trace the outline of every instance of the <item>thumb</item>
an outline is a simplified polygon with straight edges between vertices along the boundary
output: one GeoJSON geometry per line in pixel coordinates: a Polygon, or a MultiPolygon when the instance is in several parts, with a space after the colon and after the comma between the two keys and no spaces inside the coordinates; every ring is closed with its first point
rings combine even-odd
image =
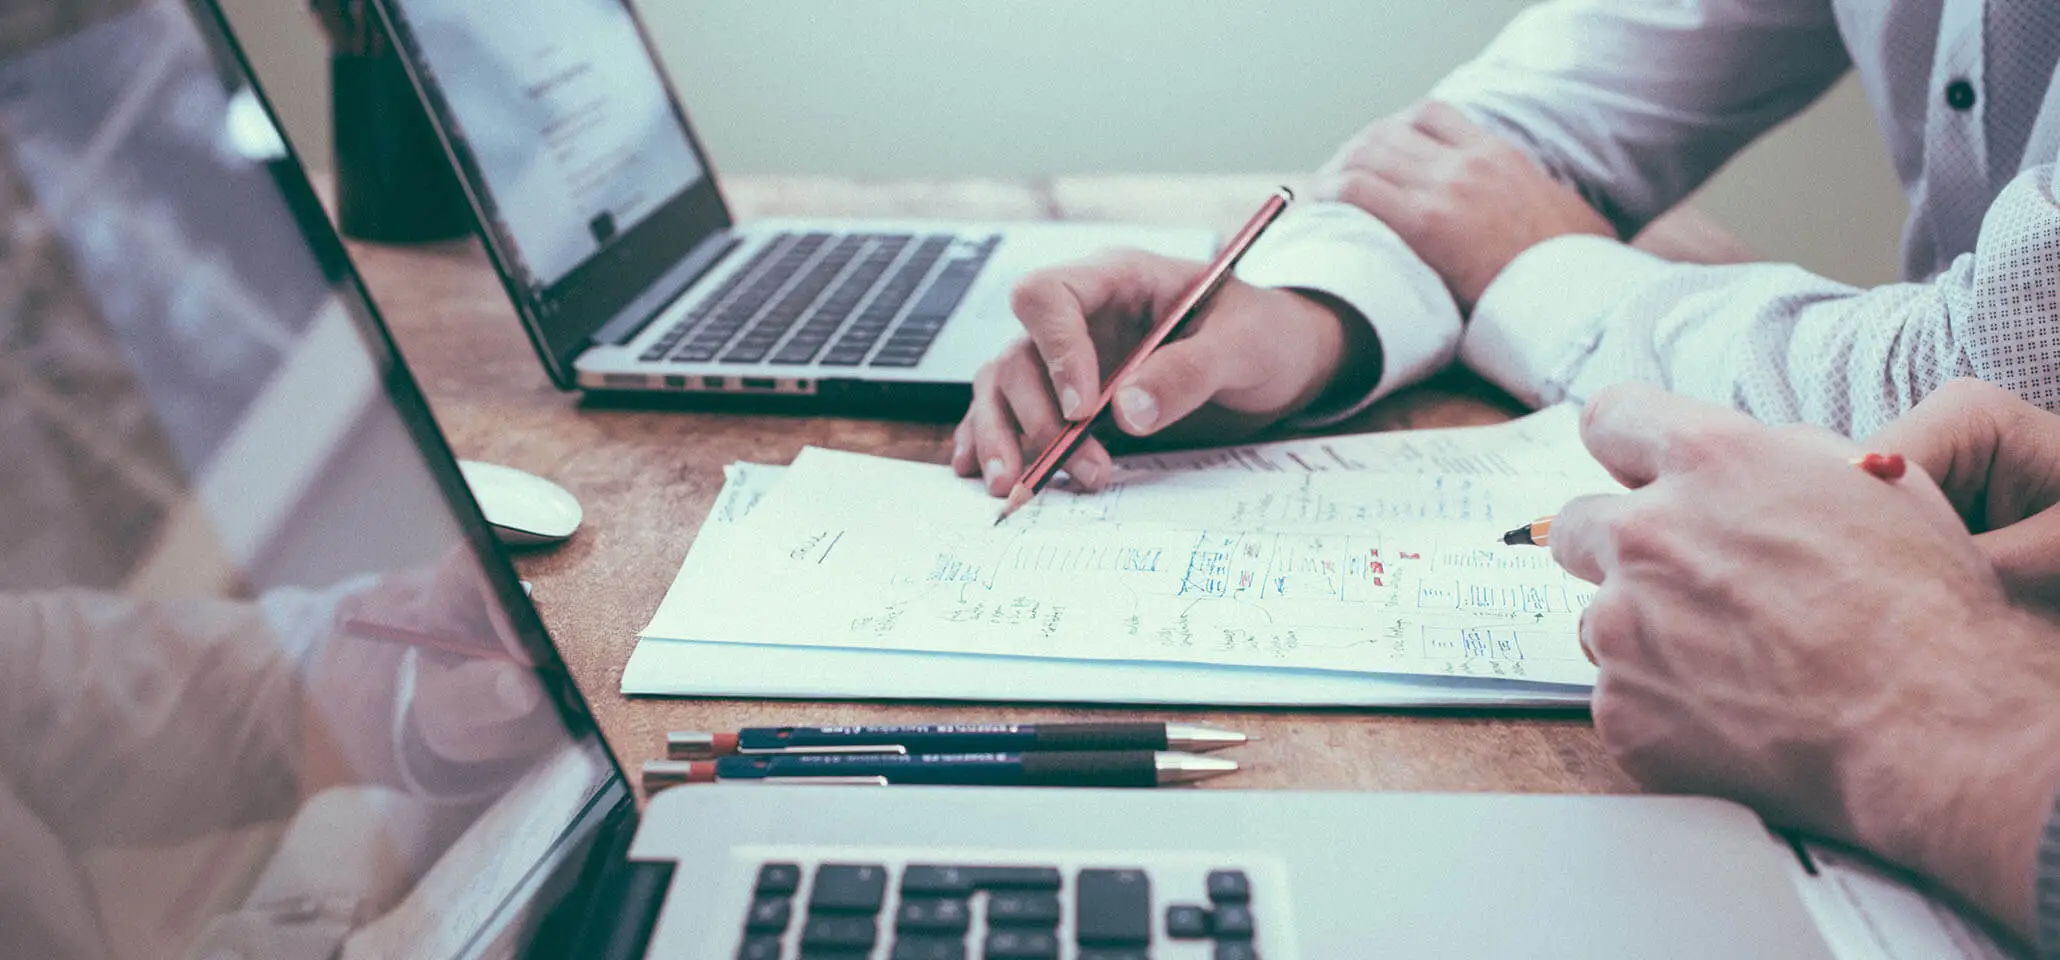
{"type": "Polygon", "coordinates": [[[1192,337],[1166,344],[1153,352],[1131,377],[1117,385],[1113,406],[1118,427],[1133,435],[1146,436],[1185,418],[1213,398],[1230,380],[1231,365],[1237,362],[1235,353],[1220,346],[1222,337],[1210,337],[1206,331],[1192,337]]]}

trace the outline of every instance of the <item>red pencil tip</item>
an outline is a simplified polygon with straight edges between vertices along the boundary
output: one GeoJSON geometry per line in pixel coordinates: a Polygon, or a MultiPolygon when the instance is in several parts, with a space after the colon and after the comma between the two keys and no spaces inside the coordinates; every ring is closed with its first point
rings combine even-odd
{"type": "Polygon", "coordinates": [[[1894,481],[1904,476],[1907,470],[1907,460],[1900,454],[1889,454],[1869,453],[1860,460],[1859,466],[1866,472],[1884,481],[1894,481]]]}

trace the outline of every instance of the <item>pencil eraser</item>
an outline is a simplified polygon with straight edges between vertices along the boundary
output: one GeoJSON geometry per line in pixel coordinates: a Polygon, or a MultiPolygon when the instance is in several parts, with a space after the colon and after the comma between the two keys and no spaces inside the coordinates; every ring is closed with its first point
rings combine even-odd
{"type": "Polygon", "coordinates": [[[1861,466],[1864,471],[1883,480],[1891,481],[1899,479],[1906,474],[1907,464],[1905,458],[1900,454],[1889,454],[1869,453],[1862,458],[1861,466]]]}
{"type": "Polygon", "coordinates": [[[645,762],[642,769],[642,783],[647,792],[654,792],[682,784],[711,783],[716,781],[716,764],[712,761],[653,760],[645,762]]]}

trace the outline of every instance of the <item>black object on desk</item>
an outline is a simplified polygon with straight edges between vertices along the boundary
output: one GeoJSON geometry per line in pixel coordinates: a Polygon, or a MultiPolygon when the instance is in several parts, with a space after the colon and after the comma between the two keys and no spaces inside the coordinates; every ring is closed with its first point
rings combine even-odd
{"type": "Polygon", "coordinates": [[[1196,724],[1153,722],[1023,724],[991,723],[811,727],[752,727],[733,734],[680,731],[667,734],[667,757],[674,760],[711,758],[735,754],[752,755],[863,753],[898,753],[921,754],[1056,751],[1153,750],[1188,752],[1205,752],[1244,744],[1248,739],[1240,733],[1196,724]]]}
{"type": "Polygon", "coordinates": [[[457,239],[471,235],[473,224],[462,190],[401,62],[376,21],[366,25],[356,44],[340,43],[333,48],[330,61],[337,212],[341,233],[362,240],[393,243],[418,243],[457,239]]]}
{"type": "Polygon", "coordinates": [[[979,786],[1142,787],[1188,784],[1235,772],[1239,768],[1235,761],[1170,752],[1136,750],[924,755],[890,754],[821,754],[734,756],[714,760],[646,762],[643,773],[647,791],[685,784],[728,781],[979,786]]]}

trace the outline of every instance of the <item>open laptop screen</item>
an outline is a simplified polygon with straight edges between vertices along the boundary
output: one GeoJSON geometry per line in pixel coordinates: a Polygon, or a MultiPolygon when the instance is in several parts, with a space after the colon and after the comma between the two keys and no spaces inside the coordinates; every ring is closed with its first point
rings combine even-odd
{"type": "Polygon", "coordinates": [[[525,898],[584,816],[621,794],[620,779],[506,563],[495,550],[424,407],[216,19],[172,0],[0,0],[0,531],[0,886],[0,956],[50,958],[211,957],[455,957],[508,951],[522,934],[525,898]]]}
{"type": "Polygon", "coordinates": [[[619,0],[535,0],[514,6],[470,0],[403,0],[419,65],[435,84],[490,196],[520,201],[493,205],[493,229],[504,235],[516,258],[511,265],[531,290],[543,292],[699,181],[704,173],[628,11],[619,0]]]}
{"type": "Polygon", "coordinates": [[[704,239],[730,222],[705,164],[629,5],[620,0],[383,0],[381,8],[472,202],[484,239],[526,321],[563,381],[562,368],[597,329],[615,319],[704,239]]]}

